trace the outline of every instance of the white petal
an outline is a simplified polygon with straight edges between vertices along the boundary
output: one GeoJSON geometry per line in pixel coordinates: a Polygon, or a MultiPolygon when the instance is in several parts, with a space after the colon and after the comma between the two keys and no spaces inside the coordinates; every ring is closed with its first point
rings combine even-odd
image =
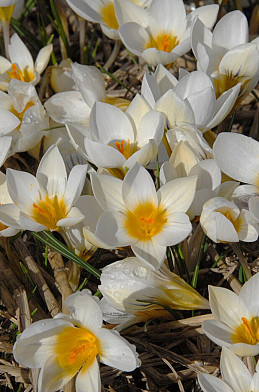
{"type": "Polygon", "coordinates": [[[238,235],[240,240],[246,242],[253,242],[257,240],[258,238],[258,226],[254,223],[253,225],[251,214],[249,211],[243,209],[240,214],[239,218],[238,235]]]}
{"type": "Polygon", "coordinates": [[[197,177],[186,177],[184,178],[176,179],[169,182],[162,186],[157,193],[160,207],[166,210],[169,214],[175,212],[186,212],[190,206],[193,200],[195,194],[197,177]]]}
{"type": "Polygon", "coordinates": [[[99,305],[99,301],[97,297],[92,296],[89,290],[83,290],[83,291],[75,293],[69,296],[65,301],[65,305],[69,310],[73,319],[78,320],[84,327],[88,329],[94,333],[96,328],[101,328],[103,319],[102,318],[102,313],[99,305]]]}
{"type": "Polygon", "coordinates": [[[159,64],[156,69],[154,76],[159,86],[161,95],[165,94],[168,90],[173,88],[177,85],[178,81],[174,75],[169,71],[161,64],[159,64]]]}
{"type": "Polygon", "coordinates": [[[133,167],[136,163],[142,166],[146,166],[151,162],[154,160],[158,153],[158,147],[156,141],[150,139],[148,143],[143,147],[139,150],[137,151],[128,159],[126,161],[123,165],[123,169],[127,170],[133,167]]]}
{"type": "Polygon", "coordinates": [[[152,179],[149,173],[141,165],[135,164],[128,172],[125,177],[122,186],[122,196],[125,204],[128,210],[132,211],[141,204],[150,203],[157,207],[157,197],[155,187],[152,179]]]}
{"type": "Polygon", "coordinates": [[[237,355],[240,356],[255,356],[259,354],[259,346],[258,342],[256,345],[251,345],[243,343],[237,343],[239,344],[234,344],[228,348],[232,349],[230,350],[233,352],[237,355]]]}
{"type": "Polygon", "coordinates": [[[8,190],[9,194],[13,201],[22,211],[30,213],[32,208],[33,203],[39,198],[39,186],[38,182],[36,178],[30,174],[26,172],[18,171],[12,169],[8,169],[6,174],[8,190]]]}
{"type": "Polygon", "coordinates": [[[68,181],[67,182],[64,196],[65,198],[65,202],[67,206],[68,209],[75,204],[81,194],[83,188],[85,183],[87,170],[88,169],[88,165],[77,165],[72,168],[72,169],[69,175],[68,181]]]}
{"type": "Polygon", "coordinates": [[[77,86],[83,97],[88,107],[92,108],[96,100],[105,100],[105,84],[104,79],[102,74],[96,67],[92,66],[88,66],[75,63],[72,63],[72,73],[77,86]]]}
{"type": "Polygon", "coordinates": [[[230,290],[224,288],[218,287],[209,286],[209,299],[212,312],[216,319],[222,323],[233,329],[239,325],[242,321],[240,315],[238,303],[239,304],[238,295],[230,290]]]}
{"type": "Polygon", "coordinates": [[[246,392],[250,390],[252,380],[252,376],[251,374],[241,359],[239,358],[229,350],[223,347],[222,350],[220,365],[222,376],[225,382],[232,387],[234,391],[246,392]]]}
{"type": "Polygon", "coordinates": [[[220,346],[226,347],[230,348],[233,342],[231,337],[233,333],[233,330],[228,327],[224,324],[217,321],[212,321],[208,320],[210,321],[205,321],[202,325],[202,329],[206,336],[215,343],[220,346]]]}
{"type": "Polygon", "coordinates": [[[110,247],[120,247],[127,246],[137,241],[135,238],[130,236],[125,227],[125,222],[126,216],[120,212],[105,212],[100,218],[97,224],[96,231],[95,233],[98,238],[110,247]]]}
{"type": "Polygon", "coordinates": [[[258,292],[259,282],[259,274],[256,273],[253,277],[252,277],[243,285],[239,294],[240,299],[244,304],[247,308],[251,318],[254,317],[258,317],[259,313],[259,307],[258,296],[255,294],[258,292]]]}
{"type": "Polygon", "coordinates": [[[112,146],[98,142],[93,141],[87,138],[85,138],[84,142],[86,153],[90,162],[94,163],[98,168],[118,168],[122,167],[126,160],[126,159],[122,153],[112,146]]]}
{"type": "Polygon", "coordinates": [[[40,372],[38,380],[38,392],[54,392],[58,390],[63,386],[69,382],[79,369],[75,370],[72,374],[71,371],[67,374],[64,370],[64,368],[59,366],[58,360],[55,356],[51,356],[44,364],[40,372]]]}
{"type": "Polygon", "coordinates": [[[132,250],[139,260],[150,268],[154,270],[157,270],[162,264],[165,258],[166,254],[166,247],[153,242],[154,241],[138,241],[138,242],[131,246],[132,250]]]}
{"type": "Polygon", "coordinates": [[[44,105],[47,111],[50,116],[54,121],[59,122],[66,124],[68,123],[81,125],[88,123],[90,112],[90,108],[85,102],[80,92],[76,91],[67,91],[55,94],[49,99],[45,103],[44,105]]]}
{"type": "Polygon", "coordinates": [[[108,211],[125,211],[125,205],[122,196],[122,181],[114,177],[106,175],[94,173],[91,176],[91,183],[93,190],[94,195],[103,210],[108,211]]]}
{"type": "Polygon", "coordinates": [[[66,217],[61,219],[57,222],[57,226],[60,227],[68,227],[73,226],[83,221],[84,220],[84,216],[78,208],[74,207],[73,206],[67,214],[66,217]]]}
{"type": "Polygon", "coordinates": [[[40,184],[46,191],[49,197],[57,196],[58,198],[62,198],[64,195],[67,179],[67,175],[65,165],[62,157],[57,146],[54,145],[47,150],[42,159],[37,170],[36,177],[40,184]]]}
{"type": "Polygon", "coordinates": [[[67,0],[68,5],[71,7],[74,12],[82,18],[89,21],[94,22],[100,23],[102,19],[98,12],[103,3],[102,2],[102,1],[97,0],[86,3],[84,0],[67,0]],[[90,5],[87,4],[90,3],[90,5]]]}
{"type": "Polygon", "coordinates": [[[43,47],[39,52],[36,59],[35,64],[35,70],[40,74],[44,71],[48,64],[51,53],[53,49],[53,45],[51,44],[48,45],[43,47]]]}
{"type": "Polygon", "coordinates": [[[0,108],[1,123],[0,126],[0,136],[4,136],[4,135],[9,133],[17,127],[19,126],[20,122],[19,118],[14,115],[14,114],[7,110],[2,108],[0,108]]]}
{"type": "Polygon", "coordinates": [[[1,144],[0,151],[0,167],[3,165],[8,155],[11,145],[12,141],[12,137],[10,136],[4,136],[0,137],[0,146],[1,144]]]}
{"type": "Polygon", "coordinates": [[[176,212],[167,216],[167,222],[163,227],[161,232],[153,237],[153,241],[157,243],[162,246],[172,246],[177,244],[181,242],[188,237],[192,230],[192,226],[189,219],[188,215],[180,212],[176,212]]]}
{"type": "Polygon", "coordinates": [[[105,144],[107,143],[111,143],[112,141],[123,140],[133,142],[135,138],[131,123],[127,116],[118,108],[112,105],[105,103],[97,101],[93,107],[90,117],[90,132],[93,140],[98,141],[105,144]]]}
{"type": "Polygon", "coordinates": [[[217,138],[213,146],[213,150],[216,161],[221,170],[231,177],[235,179],[249,184],[258,185],[259,165],[259,143],[255,140],[241,134],[233,133],[221,133],[217,138]]]}
{"type": "Polygon", "coordinates": [[[32,217],[22,212],[20,212],[19,221],[22,228],[27,230],[34,231],[38,232],[41,231],[48,229],[47,227],[33,220],[32,217]]]}
{"type": "Polygon", "coordinates": [[[115,0],[114,3],[116,15],[118,22],[120,26],[129,22],[135,22],[144,27],[148,27],[148,11],[129,0],[115,0]]]}
{"type": "Polygon", "coordinates": [[[204,392],[223,392],[221,391],[228,392],[233,392],[232,388],[229,386],[222,380],[214,376],[207,374],[199,373],[198,376],[198,380],[201,387],[204,392]]]}
{"type": "Polygon", "coordinates": [[[218,13],[219,8],[219,4],[211,4],[206,6],[202,6],[197,8],[189,14],[187,16],[188,24],[195,19],[196,16],[198,16],[198,19],[204,23],[204,25],[210,29],[213,27],[216,21],[218,13]]]}
{"type": "Polygon", "coordinates": [[[15,204],[4,204],[0,205],[0,221],[6,225],[9,226],[19,229],[21,229],[22,228],[20,224],[19,215],[20,217],[20,211],[16,206],[15,204]]]}
{"type": "Polygon", "coordinates": [[[128,343],[126,339],[122,338],[119,334],[114,331],[110,331],[106,329],[96,330],[96,336],[100,338],[101,344],[101,351],[100,358],[101,362],[107,365],[118,369],[123,371],[130,372],[136,369],[137,366],[139,366],[138,356],[136,352],[135,346],[128,343]]]}
{"type": "Polygon", "coordinates": [[[100,371],[98,362],[96,358],[95,358],[93,362],[90,366],[85,365],[80,371],[76,378],[76,392],[88,392],[101,392],[101,386],[100,371]]]}
{"type": "Polygon", "coordinates": [[[133,53],[139,56],[141,56],[142,52],[144,51],[147,44],[149,43],[150,39],[148,32],[140,25],[136,23],[132,22],[129,22],[119,27],[118,31],[121,39],[124,45],[133,53]]]}
{"type": "Polygon", "coordinates": [[[10,57],[11,63],[17,63],[19,67],[21,71],[27,70],[25,71],[29,73],[31,72],[34,73],[34,65],[32,57],[29,51],[23,42],[15,32],[11,38],[10,43],[8,48],[10,57]]]}
{"type": "Polygon", "coordinates": [[[131,102],[126,111],[126,113],[134,123],[136,129],[138,129],[142,119],[144,115],[150,111],[151,107],[143,96],[137,94],[131,102]]]}
{"type": "Polygon", "coordinates": [[[150,139],[154,139],[158,145],[161,143],[164,131],[164,118],[161,112],[151,110],[143,116],[140,122],[137,133],[136,142],[140,148],[147,143],[150,139]]]}
{"type": "Polygon", "coordinates": [[[248,42],[248,25],[246,16],[240,11],[236,10],[228,13],[222,18],[220,20],[215,27],[213,33],[213,45],[222,46],[226,48],[226,49],[230,49],[240,44],[248,42]]]}

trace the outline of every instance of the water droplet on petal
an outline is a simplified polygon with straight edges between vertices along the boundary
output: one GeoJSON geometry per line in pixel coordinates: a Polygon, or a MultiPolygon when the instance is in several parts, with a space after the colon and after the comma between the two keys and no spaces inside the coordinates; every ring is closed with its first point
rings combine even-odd
{"type": "Polygon", "coordinates": [[[140,278],[144,278],[147,274],[147,272],[146,268],[142,267],[137,268],[134,272],[134,275],[140,278]]]}
{"type": "Polygon", "coordinates": [[[112,273],[109,277],[111,280],[112,278],[112,280],[116,278],[117,277],[113,274],[112,273]]]}

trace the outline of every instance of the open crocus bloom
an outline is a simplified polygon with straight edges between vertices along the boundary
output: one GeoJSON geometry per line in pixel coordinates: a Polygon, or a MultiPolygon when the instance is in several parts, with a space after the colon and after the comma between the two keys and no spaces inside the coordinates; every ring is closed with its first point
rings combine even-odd
{"type": "Polygon", "coordinates": [[[258,81],[259,73],[259,52],[256,39],[248,44],[249,33],[248,35],[248,24],[246,16],[241,11],[234,11],[225,15],[216,25],[213,34],[200,20],[196,20],[192,29],[192,49],[198,61],[198,69],[204,71],[214,80],[217,96],[218,97],[227,90],[241,82],[239,95],[236,104],[239,105],[244,97],[255,87],[258,81]]]}
{"type": "Polygon", "coordinates": [[[47,114],[42,105],[35,89],[35,87],[30,84],[16,80],[11,80],[8,87],[8,94],[0,90],[0,109],[2,122],[0,128],[0,135],[8,135],[12,137],[12,143],[8,155],[12,155],[17,152],[24,152],[36,146],[47,132],[43,130],[48,128],[49,123],[47,114]]]}
{"type": "Polygon", "coordinates": [[[174,245],[184,240],[190,233],[192,228],[188,217],[185,213],[189,207],[194,197],[196,185],[196,177],[183,178],[171,181],[156,191],[153,181],[147,170],[137,164],[135,164],[127,173],[123,181],[109,175],[95,174],[91,175],[92,186],[94,194],[101,207],[106,211],[100,218],[97,224],[96,235],[105,243],[109,246],[114,247],[126,246],[131,245],[132,250],[139,259],[153,269],[158,269],[163,262],[166,252],[166,246],[174,245]]]}
{"type": "Polygon", "coordinates": [[[223,346],[221,355],[220,366],[222,376],[222,380],[216,377],[211,375],[200,373],[198,376],[198,380],[201,387],[204,392],[249,392],[259,392],[259,362],[257,363],[256,370],[255,374],[252,376],[242,360],[229,350],[223,346]]]}
{"type": "Polygon", "coordinates": [[[258,227],[254,221],[253,223],[253,218],[248,210],[242,209],[241,212],[234,202],[221,197],[213,197],[204,204],[200,219],[201,226],[206,235],[215,242],[237,242],[241,241],[250,242],[256,241],[258,237],[258,227]]]}
{"type": "Polygon", "coordinates": [[[126,114],[114,106],[96,101],[90,116],[89,131],[89,137],[85,138],[84,142],[87,158],[99,168],[107,168],[114,175],[122,179],[129,168],[130,168],[137,162],[144,166],[150,163],[156,156],[158,151],[158,147],[162,139],[164,130],[162,114],[157,111],[152,110],[143,98],[138,94],[131,103],[126,112],[126,114]]]}
{"type": "Polygon", "coordinates": [[[124,110],[128,107],[129,101],[122,98],[115,98],[107,96],[105,90],[105,84],[103,74],[94,66],[89,66],[73,63],[71,65],[73,79],[75,82],[75,87],[80,91],[65,91],[55,94],[45,102],[45,108],[52,119],[60,123],[78,125],[82,126],[86,128],[88,124],[90,113],[93,106],[96,101],[104,101],[114,105],[124,110]]]}
{"type": "Polygon", "coordinates": [[[0,55],[0,90],[7,91],[10,80],[13,79],[19,80],[25,82],[31,83],[35,85],[39,82],[40,78],[40,74],[44,71],[49,61],[50,55],[52,51],[52,44],[46,46],[41,49],[38,55],[34,64],[32,57],[29,51],[17,34],[15,33],[11,38],[9,47],[9,51],[10,61],[0,55]]]}
{"type": "Polygon", "coordinates": [[[36,231],[47,230],[60,230],[60,228],[74,225],[82,221],[84,217],[77,208],[73,206],[79,197],[83,188],[87,169],[87,165],[77,165],[71,170],[68,180],[64,162],[57,147],[53,146],[46,152],[41,161],[36,174],[36,178],[29,173],[10,169],[7,170],[7,185],[10,196],[14,204],[0,205],[0,218],[3,223],[9,226],[13,226],[18,228],[22,227],[26,229],[36,231]],[[15,213],[17,206],[19,210],[19,216],[15,213]]]}
{"type": "Polygon", "coordinates": [[[70,312],[70,317],[60,313],[53,319],[46,319],[34,323],[24,330],[18,337],[13,349],[15,360],[20,364],[28,367],[41,369],[38,381],[38,392],[53,392],[59,390],[76,375],[76,392],[101,392],[101,384],[98,359],[103,363],[123,371],[133,371],[140,363],[134,346],[129,344],[124,338],[120,337],[118,333],[102,328],[103,320],[97,297],[92,297],[88,289],[71,295],[66,299],[65,304],[70,312]]]}
{"type": "Polygon", "coordinates": [[[209,286],[209,299],[212,312],[216,320],[209,321],[205,321],[202,327],[204,332],[212,341],[221,346],[225,346],[239,356],[253,356],[259,354],[259,317],[258,296],[259,274],[257,273],[244,284],[240,291],[239,296],[230,290],[224,288],[209,286]]]}
{"type": "Polygon", "coordinates": [[[168,270],[164,264],[157,272],[149,267],[144,265],[135,257],[130,257],[111,264],[103,268],[100,279],[102,284],[98,287],[104,297],[111,306],[121,311],[131,315],[139,316],[142,320],[146,320],[156,317],[168,316],[170,314],[162,308],[164,306],[173,309],[185,310],[204,309],[209,309],[209,302],[204,298],[194,289],[178,276],[168,270]]]}
{"type": "Polygon", "coordinates": [[[215,23],[218,11],[218,5],[210,5],[198,8],[187,16],[184,5],[183,0],[162,0],[153,0],[148,10],[147,25],[143,27],[138,21],[126,23],[119,26],[119,32],[121,39],[127,48],[135,54],[142,57],[145,61],[151,65],[164,64],[168,64],[173,62],[179,57],[189,51],[191,47],[190,34],[190,29],[192,21],[195,17],[201,18],[210,29],[215,23]]]}

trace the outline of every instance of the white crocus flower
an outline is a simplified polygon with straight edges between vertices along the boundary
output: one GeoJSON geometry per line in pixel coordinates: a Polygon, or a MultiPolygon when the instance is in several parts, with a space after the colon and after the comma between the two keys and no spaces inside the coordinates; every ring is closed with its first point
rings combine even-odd
{"type": "Polygon", "coordinates": [[[157,111],[152,110],[142,97],[137,95],[132,102],[126,112],[126,114],[114,106],[100,102],[96,102],[91,112],[89,126],[89,137],[86,137],[84,142],[86,153],[88,160],[100,168],[107,168],[114,175],[123,178],[127,170],[133,166],[136,162],[144,166],[151,162],[156,156],[158,151],[158,147],[162,139],[164,130],[164,123],[162,114],[157,111]]]}
{"type": "Polygon", "coordinates": [[[124,110],[129,104],[128,100],[120,98],[114,98],[107,96],[105,89],[105,83],[103,75],[95,66],[88,66],[75,63],[71,64],[73,78],[78,91],[68,91],[60,92],[54,95],[48,100],[45,103],[45,107],[48,113],[53,120],[60,123],[67,124],[78,125],[86,128],[88,124],[90,113],[93,106],[96,101],[103,101],[112,104],[124,110]]]}
{"type": "Polygon", "coordinates": [[[4,224],[20,228],[21,226],[26,229],[35,231],[50,230],[59,230],[64,227],[72,226],[82,221],[84,217],[78,209],[73,206],[80,196],[85,180],[87,165],[77,165],[71,171],[68,180],[64,162],[57,147],[53,146],[46,152],[41,161],[36,174],[36,178],[29,173],[10,169],[7,170],[7,185],[10,196],[14,204],[0,205],[0,219],[4,224]],[[20,211],[18,218],[14,211],[17,207],[20,211]]]}
{"type": "MultiPolygon", "coordinates": [[[[174,88],[170,88],[160,97],[155,102],[154,109],[161,111],[166,115],[167,123],[167,128],[172,128],[181,122],[191,124],[204,131],[216,126],[230,113],[236,101],[240,89],[240,85],[236,85],[228,90],[217,99],[214,85],[210,78],[205,72],[195,71],[185,75],[175,84],[174,88]]],[[[147,94],[147,99],[153,101],[151,91],[153,90],[156,96],[158,96],[154,86],[157,79],[148,78],[150,84],[149,88],[146,87],[141,91],[147,94]]],[[[159,77],[164,73],[160,67],[159,77]]],[[[166,80],[169,78],[166,74],[166,80]]]]}
{"type": "Polygon", "coordinates": [[[256,371],[253,376],[247,368],[242,360],[228,349],[223,346],[222,350],[220,362],[220,368],[222,376],[222,380],[216,377],[208,374],[202,373],[198,374],[198,380],[201,387],[204,392],[259,392],[259,361],[256,367],[256,371]]]}
{"type": "Polygon", "coordinates": [[[184,240],[190,233],[192,228],[188,217],[185,213],[189,207],[194,197],[196,184],[196,177],[183,178],[171,181],[156,191],[152,178],[146,170],[136,163],[127,173],[123,181],[108,175],[96,174],[91,175],[92,186],[94,194],[101,207],[107,212],[102,215],[97,223],[96,234],[101,240],[109,246],[116,247],[126,246],[130,245],[135,255],[145,264],[154,269],[158,269],[163,262],[166,252],[166,246],[174,245],[184,240]]]}
{"type": "Polygon", "coordinates": [[[186,16],[184,4],[182,0],[162,0],[153,0],[148,10],[147,23],[146,27],[139,23],[138,20],[120,25],[119,32],[121,39],[127,48],[135,54],[142,57],[145,61],[151,65],[163,64],[167,64],[171,63],[190,50],[191,46],[190,35],[192,21],[195,17],[199,18],[210,28],[215,24],[218,11],[218,5],[210,5],[196,9],[195,11],[186,16]]]}
{"type": "Polygon", "coordinates": [[[7,91],[10,80],[14,79],[19,80],[25,82],[31,83],[35,85],[39,82],[40,78],[40,74],[44,71],[49,61],[50,56],[52,51],[52,44],[46,46],[41,49],[34,64],[33,59],[29,51],[23,42],[16,33],[11,37],[9,48],[9,53],[10,61],[1,56],[0,57],[0,90],[7,91]]]}
{"type": "Polygon", "coordinates": [[[259,52],[256,39],[254,42],[248,43],[248,24],[246,16],[241,11],[233,11],[224,16],[216,25],[213,33],[199,20],[195,21],[192,31],[192,45],[193,51],[198,61],[198,68],[206,73],[214,80],[217,96],[218,97],[226,91],[239,83],[242,83],[236,105],[240,104],[242,100],[257,84],[259,75],[259,52]]]}
{"type": "Polygon", "coordinates": [[[155,271],[149,267],[144,265],[135,257],[131,257],[116,262],[104,267],[100,278],[101,284],[98,288],[110,306],[128,314],[142,317],[142,321],[150,318],[168,316],[168,311],[164,311],[163,306],[173,309],[185,310],[204,309],[209,309],[209,303],[194,289],[182,279],[171,271],[164,265],[157,271],[155,271]]]}
{"type": "Polygon", "coordinates": [[[128,372],[133,371],[140,363],[134,346],[130,344],[116,332],[103,328],[103,316],[96,297],[92,297],[87,289],[69,296],[65,302],[65,306],[70,310],[70,315],[59,314],[52,319],[41,320],[30,325],[18,337],[13,350],[15,360],[22,366],[41,369],[38,381],[38,392],[51,392],[59,390],[76,375],[75,388],[76,392],[101,392],[101,381],[98,360],[107,365],[128,372]]]}
{"type": "Polygon", "coordinates": [[[237,242],[241,241],[250,242],[256,241],[258,237],[258,228],[251,215],[248,210],[242,209],[241,212],[234,202],[221,197],[216,197],[209,200],[204,204],[200,219],[201,226],[206,235],[215,242],[237,242]]]}
{"type": "Polygon", "coordinates": [[[48,117],[41,103],[34,86],[30,84],[16,80],[12,80],[9,84],[8,90],[8,94],[0,91],[0,110],[3,123],[0,127],[0,135],[7,135],[12,137],[12,143],[8,155],[12,155],[17,152],[27,151],[35,146],[42,138],[46,134],[43,130],[49,127],[48,117]]]}
{"type": "MultiPolygon", "coordinates": [[[[0,205],[3,205],[12,203],[12,201],[8,192],[6,180],[6,177],[4,173],[0,172],[0,205]]],[[[0,237],[10,237],[16,235],[19,231],[19,229],[9,226],[7,226],[0,221],[0,237]]],[[[14,213],[18,219],[19,212],[19,209],[14,207],[14,213]]]]}
{"type": "Polygon", "coordinates": [[[209,295],[210,307],[216,320],[209,320],[204,322],[202,327],[204,332],[212,341],[221,346],[227,347],[236,354],[240,356],[253,356],[259,354],[259,317],[258,296],[259,274],[257,273],[244,284],[240,291],[239,295],[225,288],[209,286],[209,295]]]}

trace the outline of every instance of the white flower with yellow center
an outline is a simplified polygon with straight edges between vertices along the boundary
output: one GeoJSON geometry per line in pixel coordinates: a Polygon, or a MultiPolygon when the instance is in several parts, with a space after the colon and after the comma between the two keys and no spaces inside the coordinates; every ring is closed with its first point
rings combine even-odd
{"type": "Polygon", "coordinates": [[[124,338],[120,337],[118,333],[102,328],[103,320],[102,313],[96,297],[92,297],[88,289],[71,295],[66,299],[65,304],[70,312],[70,316],[59,314],[53,319],[47,319],[36,322],[29,326],[18,337],[13,350],[15,360],[22,366],[41,369],[38,381],[38,392],[54,392],[61,388],[76,375],[75,392],[101,392],[101,383],[98,359],[105,364],[123,371],[130,372],[140,365],[135,347],[127,342],[124,338]]]}
{"type": "Polygon", "coordinates": [[[153,0],[148,10],[147,21],[147,27],[137,20],[120,25],[119,29],[119,33],[122,41],[131,52],[142,57],[145,61],[151,65],[164,64],[168,64],[173,62],[179,57],[189,51],[191,47],[190,34],[192,21],[195,17],[199,18],[210,28],[215,24],[218,11],[218,5],[210,5],[198,8],[187,16],[184,5],[183,0],[153,0]]]}
{"type": "Polygon", "coordinates": [[[136,256],[144,263],[154,269],[158,269],[165,258],[166,250],[166,246],[174,245],[182,241],[190,234],[192,227],[188,217],[185,213],[191,204],[194,197],[196,186],[196,177],[191,177],[174,180],[161,187],[157,193],[152,179],[147,171],[136,163],[128,172],[123,181],[108,175],[94,174],[91,175],[92,186],[94,194],[101,207],[107,212],[102,215],[97,223],[96,234],[101,240],[109,246],[116,247],[126,246],[130,245],[136,256]]]}
{"type": "Polygon", "coordinates": [[[214,29],[213,33],[199,20],[195,21],[192,31],[192,49],[198,61],[198,69],[204,71],[211,77],[215,84],[217,98],[226,91],[240,83],[242,83],[236,105],[239,105],[245,96],[256,86],[259,76],[259,52],[258,39],[248,43],[249,35],[247,18],[243,13],[237,10],[226,14],[217,24],[214,29]]]}
{"type": "Polygon", "coordinates": [[[258,298],[259,276],[258,272],[244,284],[240,291],[239,295],[225,288],[209,286],[209,298],[211,309],[215,319],[204,322],[202,327],[204,332],[212,341],[221,346],[227,347],[236,354],[240,356],[253,356],[259,354],[259,313],[258,298]]]}
{"type": "Polygon", "coordinates": [[[41,49],[34,64],[33,59],[29,51],[23,42],[16,33],[11,37],[9,48],[8,47],[9,53],[10,61],[0,55],[0,90],[7,91],[10,80],[14,79],[34,84],[35,85],[40,81],[40,75],[45,69],[48,64],[49,60],[52,50],[52,44],[46,46],[41,49]]]}
{"type": "Polygon", "coordinates": [[[222,376],[222,379],[216,377],[208,374],[202,373],[198,374],[198,380],[201,387],[204,392],[259,392],[259,362],[257,362],[256,371],[253,376],[241,359],[223,346],[222,350],[220,362],[220,368],[222,376]]]}
{"type": "Polygon", "coordinates": [[[213,197],[204,204],[200,219],[201,226],[206,235],[215,242],[237,242],[241,241],[250,242],[256,241],[258,237],[258,227],[249,211],[242,209],[241,212],[234,202],[221,197],[213,197]]]}
{"type": "Polygon", "coordinates": [[[103,268],[100,279],[102,284],[98,287],[108,304],[118,310],[131,315],[139,316],[141,320],[146,320],[157,317],[169,317],[169,312],[162,307],[164,306],[173,309],[185,310],[204,309],[209,309],[209,305],[208,301],[182,279],[171,271],[164,265],[156,272],[148,266],[144,266],[136,257],[130,257],[111,264],[103,268]]]}
{"type": "Polygon", "coordinates": [[[100,102],[96,102],[91,112],[89,126],[89,136],[85,138],[84,142],[86,153],[88,160],[100,168],[106,168],[114,175],[122,179],[129,168],[130,168],[137,162],[144,166],[150,163],[156,156],[158,151],[158,147],[162,139],[164,130],[163,116],[160,112],[152,110],[143,98],[138,94],[132,102],[125,113],[114,106],[100,102]]]}
{"type": "Polygon", "coordinates": [[[19,229],[21,226],[25,229],[36,231],[49,230],[53,230],[57,231],[64,227],[72,226],[82,221],[84,217],[78,209],[73,206],[80,196],[85,180],[87,165],[77,165],[71,170],[68,180],[64,162],[57,147],[53,146],[46,152],[41,161],[36,174],[36,178],[29,173],[10,169],[7,170],[7,185],[10,196],[14,204],[0,205],[0,218],[3,223],[9,226],[15,226],[15,221],[19,229]],[[14,211],[18,206],[19,212],[18,218],[14,211]]]}
{"type": "Polygon", "coordinates": [[[47,114],[42,105],[35,89],[35,87],[30,84],[16,80],[12,80],[9,84],[8,90],[8,94],[0,90],[0,109],[2,122],[0,126],[0,135],[8,135],[12,137],[12,143],[8,155],[12,155],[17,152],[27,151],[37,145],[42,138],[47,132],[43,130],[48,128],[49,123],[47,114]]]}

